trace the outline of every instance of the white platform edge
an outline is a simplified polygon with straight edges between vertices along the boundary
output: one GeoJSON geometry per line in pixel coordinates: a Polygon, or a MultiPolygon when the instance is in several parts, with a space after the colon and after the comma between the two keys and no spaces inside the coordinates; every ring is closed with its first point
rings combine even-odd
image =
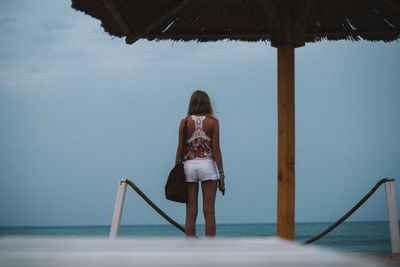
{"type": "Polygon", "coordinates": [[[380,262],[376,262],[372,260],[314,246],[306,246],[275,238],[226,238],[204,239],[169,238],[121,238],[117,239],[95,238],[11,238],[0,238],[0,266],[126,266],[325,266],[361,266],[365,267],[374,266],[385,266],[380,262]]]}

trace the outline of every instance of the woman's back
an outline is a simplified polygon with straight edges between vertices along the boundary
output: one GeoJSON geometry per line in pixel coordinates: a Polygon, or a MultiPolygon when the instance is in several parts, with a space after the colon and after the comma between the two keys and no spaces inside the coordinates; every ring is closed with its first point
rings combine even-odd
{"type": "Polygon", "coordinates": [[[188,118],[186,133],[186,143],[185,160],[197,158],[213,158],[213,144],[212,139],[215,127],[216,120],[202,116],[193,115],[188,118]]]}
{"type": "MultiPolygon", "coordinates": [[[[202,123],[202,128],[206,135],[212,139],[213,133],[215,132],[213,132],[217,123],[217,120],[206,116],[202,123]]],[[[186,134],[188,140],[193,134],[195,130],[195,121],[190,117],[188,117],[187,125],[186,130],[186,134]]]]}

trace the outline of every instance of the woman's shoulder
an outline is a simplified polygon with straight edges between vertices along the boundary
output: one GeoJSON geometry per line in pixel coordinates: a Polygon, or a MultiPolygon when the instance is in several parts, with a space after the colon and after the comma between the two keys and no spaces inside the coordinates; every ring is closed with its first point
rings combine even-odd
{"type": "Polygon", "coordinates": [[[206,116],[206,119],[209,119],[210,122],[217,124],[219,123],[219,121],[216,117],[212,116],[206,116]]]}
{"type": "Polygon", "coordinates": [[[180,122],[180,124],[183,128],[183,124],[184,126],[186,119],[187,121],[187,123],[188,125],[192,123],[193,119],[192,120],[191,116],[187,116],[187,117],[182,118],[180,122]]]}
{"type": "Polygon", "coordinates": [[[180,122],[180,127],[183,127],[186,119],[188,119],[186,117],[184,118],[182,118],[180,122]]]}
{"type": "Polygon", "coordinates": [[[188,117],[184,117],[181,119],[181,123],[184,123],[185,121],[186,120],[190,121],[188,120],[192,117],[190,116],[186,116],[188,117]]]}
{"type": "Polygon", "coordinates": [[[206,116],[205,123],[213,128],[215,128],[215,127],[219,126],[219,120],[213,116],[206,116]]]}

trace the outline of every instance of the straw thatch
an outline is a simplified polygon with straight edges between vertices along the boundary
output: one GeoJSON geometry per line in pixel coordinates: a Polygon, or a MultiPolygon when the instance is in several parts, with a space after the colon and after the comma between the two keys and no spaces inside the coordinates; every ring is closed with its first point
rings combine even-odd
{"type": "Polygon", "coordinates": [[[332,40],[358,40],[381,41],[389,42],[400,38],[400,0],[72,0],[72,7],[100,20],[105,31],[114,36],[122,37],[126,36],[126,42],[130,44],[141,38],[149,40],[163,40],[167,39],[179,41],[196,40],[200,42],[224,40],[256,41],[263,40],[271,41],[273,46],[279,46],[287,44],[302,46],[306,42],[315,42],[323,39],[332,40]]]}

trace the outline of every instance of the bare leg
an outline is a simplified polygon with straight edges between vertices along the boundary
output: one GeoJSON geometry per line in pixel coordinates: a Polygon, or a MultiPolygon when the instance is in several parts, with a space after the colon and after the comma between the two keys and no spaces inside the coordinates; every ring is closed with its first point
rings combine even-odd
{"type": "Polygon", "coordinates": [[[199,186],[198,183],[185,183],[187,184],[188,194],[188,198],[186,204],[186,216],[185,233],[187,237],[193,237],[196,235],[195,226],[198,210],[198,190],[199,186]]]}
{"type": "Polygon", "coordinates": [[[216,233],[215,212],[215,200],[217,188],[217,182],[212,180],[208,180],[210,181],[205,181],[201,183],[202,188],[203,198],[203,211],[205,219],[205,227],[206,237],[214,237],[216,233]]]}

